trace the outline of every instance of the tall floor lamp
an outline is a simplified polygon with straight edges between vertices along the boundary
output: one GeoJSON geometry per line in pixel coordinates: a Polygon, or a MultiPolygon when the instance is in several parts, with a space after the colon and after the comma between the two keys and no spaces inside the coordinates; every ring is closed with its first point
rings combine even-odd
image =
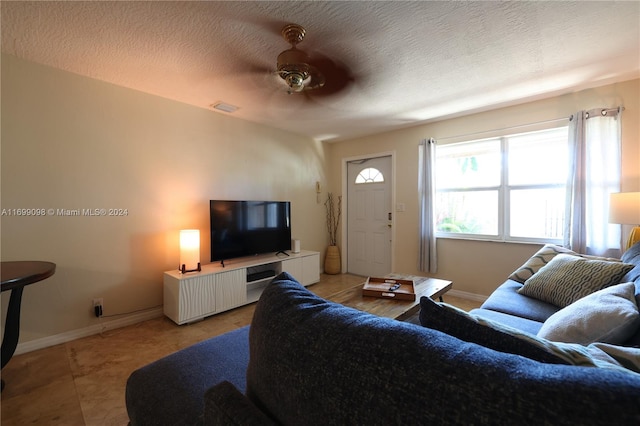
{"type": "Polygon", "coordinates": [[[618,224],[637,225],[631,230],[625,250],[629,249],[633,245],[640,240],[640,212],[640,192],[626,192],[624,193],[614,193],[610,194],[610,201],[609,222],[618,224]]]}

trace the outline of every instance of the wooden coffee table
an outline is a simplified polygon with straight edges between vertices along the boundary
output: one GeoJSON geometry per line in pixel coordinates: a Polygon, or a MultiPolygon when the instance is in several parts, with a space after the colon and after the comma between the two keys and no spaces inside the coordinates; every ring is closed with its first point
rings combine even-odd
{"type": "Polygon", "coordinates": [[[407,279],[413,279],[416,293],[416,299],[412,301],[408,300],[399,300],[365,296],[362,295],[363,282],[355,286],[326,297],[328,300],[380,316],[394,319],[403,320],[413,315],[419,311],[420,297],[425,296],[434,299],[439,298],[452,288],[452,282],[447,280],[400,274],[390,274],[386,278],[407,279]]]}

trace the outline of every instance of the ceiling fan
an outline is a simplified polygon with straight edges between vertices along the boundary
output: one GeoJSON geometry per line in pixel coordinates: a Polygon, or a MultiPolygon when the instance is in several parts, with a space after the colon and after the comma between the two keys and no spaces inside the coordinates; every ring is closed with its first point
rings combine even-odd
{"type": "Polygon", "coordinates": [[[316,55],[312,57],[302,50],[298,49],[297,45],[302,42],[306,34],[306,30],[299,24],[286,24],[281,31],[282,37],[292,46],[278,55],[275,73],[287,84],[287,93],[308,93],[313,90],[313,96],[331,95],[340,91],[354,80],[344,65],[339,64],[324,56],[316,55]]]}
{"type": "Polygon", "coordinates": [[[295,24],[288,24],[282,28],[281,33],[283,37],[292,47],[280,53],[277,58],[277,69],[276,73],[287,83],[289,94],[302,92],[304,90],[312,90],[324,86],[325,82],[325,77],[316,67],[312,65],[309,57],[304,51],[297,49],[297,44],[303,41],[306,31],[302,26],[295,24]]]}

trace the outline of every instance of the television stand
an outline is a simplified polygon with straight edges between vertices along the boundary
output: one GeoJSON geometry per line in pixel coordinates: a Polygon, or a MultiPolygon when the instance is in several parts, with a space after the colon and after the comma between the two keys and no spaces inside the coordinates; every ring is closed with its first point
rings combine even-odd
{"type": "Polygon", "coordinates": [[[201,272],[192,272],[183,274],[176,270],[164,272],[164,314],[178,324],[183,324],[196,321],[206,317],[257,301],[265,288],[273,278],[282,272],[288,272],[305,286],[318,282],[320,278],[320,252],[302,251],[298,253],[286,252],[287,258],[280,257],[281,252],[226,260],[224,262],[201,265],[201,272]]]}
{"type": "Polygon", "coordinates": [[[289,257],[289,254],[285,251],[281,251],[283,250],[276,252],[275,256],[276,255],[277,256],[279,254],[283,254],[289,257]]]}
{"type": "Polygon", "coordinates": [[[267,270],[262,270],[257,272],[247,273],[247,283],[251,283],[255,281],[261,280],[267,278],[274,278],[276,275],[276,271],[272,269],[265,269],[267,270]]]}

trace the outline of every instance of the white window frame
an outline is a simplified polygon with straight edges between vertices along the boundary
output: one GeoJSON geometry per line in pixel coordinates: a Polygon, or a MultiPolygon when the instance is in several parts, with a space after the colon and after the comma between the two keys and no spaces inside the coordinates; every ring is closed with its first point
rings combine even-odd
{"type": "Polygon", "coordinates": [[[436,231],[437,238],[445,238],[503,242],[538,243],[546,243],[563,244],[563,236],[555,238],[517,237],[511,236],[510,211],[510,196],[512,191],[516,190],[566,188],[566,183],[558,184],[543,184],[509,185],[508,180],[508,160],[509,138],[529,133],[557,130],[562,128],[567,129],[567,139],[568,137],[568,126],[552,127],[540,130],[507,134],[488,138],[463,141],[451,145],[471,144],[484,142],[490,140],[500,140],[501,165],[500,184],[496,186],[489,186],[460,188],[436,189],[436,193],[445,192],[469,192],[498,191],[498,233],[494,235],[490,234],[483,234],[436,231]]]}
{"type": "Polygon", "coordinates": [[[354,184],[359,185],[363,184],[384,183],[385,179],[382,172],[376,168],[372,167],[368,167],[361,170],[358,174],[355,179],[354,184]],[[364,175],[366,171],[366,176],[364,175]],[[373,177],[371,176],[373,172],[373,177]]]}

